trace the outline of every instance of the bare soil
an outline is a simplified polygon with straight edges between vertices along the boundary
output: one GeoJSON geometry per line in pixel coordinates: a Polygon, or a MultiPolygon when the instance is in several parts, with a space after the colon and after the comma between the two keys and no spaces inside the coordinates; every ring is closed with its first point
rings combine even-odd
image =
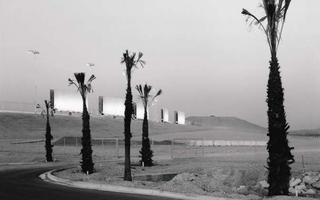
{"type": "MultiPolygon", "coordinates": [[[[267,197],[267,189],[263,189],[257,184],[259,181],[266,180],[267,172],[264,163],[253,161],[244,157],[244,160],[217,158],[190,158],[186,159],[182,159],[164,160],[156,162],[155,166],[151,167],[144,167],[138,166],[138,162],[133,162],[132,167],[133,178],[135,175],[161,173],[176,172],[179,174],[170,181],[166,182],[132,181],[133,182],[123,181],[124,166],[122,162],[100,162],[95,165],[96,172],[90,175],[83,174],[80,167],[64,170],[59,172],[55,175],[61,178],[77,181],[111,184],[129,187],[154,189],[156,190],[167,191],[185,194],[195,194],[204,195],[227,198],[246,199],[262,199],[267,197]]],[[[305,172],[299,165],[293,165],[292,175],[296,176],[305,172]]],[[[320,164],[308,165],[308,170],[319,171],[320,164]]],[[[310,197],[320,197],[315,195],[310,197]]]]}

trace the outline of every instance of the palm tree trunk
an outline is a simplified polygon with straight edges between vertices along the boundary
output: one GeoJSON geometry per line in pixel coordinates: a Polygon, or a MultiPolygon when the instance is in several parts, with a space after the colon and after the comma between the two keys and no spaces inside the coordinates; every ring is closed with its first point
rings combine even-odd
{"type": "Polygon", "coordinates": [[[270,63],[270,70],[268,83],[267,87],[268,121],[268,132],[269,140],[267,145],[267,149],[269,153],[268,164],[268,168],[267,166],[269,172],[268,177],[269,189],[268,196],[279,195],[288,195],[289,184],[289,180],[291,175],[289,165],[293,163],[294,161],[293,155],[291,153],[291,149],[294,149],[288,146],[288,142],[287,138],[289,126],[286,121],[286,116],[283,103],[284,101],[284,96],[279,68],[280,68],[276,56],[272,56],[270,63]]]}
{"type": "Polygon", "coordinates": [[[53,150],[52,151],[53,144],[52,146],[51,141],[53,138],[51,134],[51,128],[49,120],[49,107],[50,106],[46,105],[47,115],[46,132],[46,139],[45,143],[46,153],[46,158],[47,162],[52,162],[53,160],[52,156],[52,152],[53,150]]]}
{"type": "Polygon", "coordinates": [[[141,162],[140,160],[141,165],[144,164],[144,166],[153,166],[153,162],[152,158],[153,156],[153,152],[150,147],[150,143],[148,131],[148,120],[147,105],[145,105],[144,110],[144,117],[142,131],[143,131],[142,136],[142,147],[140,151],[141,156],[141,162]]]}
{"type": "Polygon", "coordinates": [[[82,120],[83,124],[82,135],[83,133],[82,140],[82,147],[81,151],[82,157],[81,168],[82,166],[82,172],[88,174],[92,174],[94,171],[94,164],[92,160],[92,149],[91,140],[90,121],[90,116],[87,109],[86,103],[86,99],[84,97],[83,99],[83,107],[82,120]]]}
{"type": "Polygon", "coordinates": [[[131,82],[131,71],[127,70],[127,90],[125,104],[125,112],[124,125],[125,145],[125,161],[124,176],[124,180],[127,181],[132,181],[131,170],[130,151],[130,141],[132,136],[131,131],[131,119],[133,111],[132,99],[131,82]]]}

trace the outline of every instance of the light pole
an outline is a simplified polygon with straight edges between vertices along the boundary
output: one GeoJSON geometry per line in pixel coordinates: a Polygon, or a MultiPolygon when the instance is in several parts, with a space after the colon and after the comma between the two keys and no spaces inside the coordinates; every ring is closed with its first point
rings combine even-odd
{"type": "Polygon", "coordinates": [[[30,53],[34,55],[34,61],[35,59],[34,64],[34,78],[35,92],[34,103],[35,115],[37,111],[36,104],[37,106],[36,100],[37,102],[37,90],[36,75],[36,55],[40,54],[40,52],[35,50],[28,50],[28,53],[30,53]]]}
{"type": "MultiPolygon", "coordinates": [[[[89,111],[91,108],[91,115],[93,115],[92,100],[93,102],[92,98],[92,95],[94,94],[89,94],[89,111]]],[[[92,74],[95,74],[93,72],[93,68],[95,65],[96,64],[90,62],[86,64],[92,69],[92,74]]]]}

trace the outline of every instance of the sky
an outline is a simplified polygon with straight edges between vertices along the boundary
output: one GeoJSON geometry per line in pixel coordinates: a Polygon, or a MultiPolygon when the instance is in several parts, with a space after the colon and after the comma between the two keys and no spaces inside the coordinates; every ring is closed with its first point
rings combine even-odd
{"type": "MultiPolygon", "coordinates": [[[[158,97],[157,108],[168,108],[171,113],[175,110],[185,112],[185,116],[234,116],[262,126],[267,127],[266,88],[269,70],[270,53],[264,33],[257,27],[249,27],[245,17],[241,13],[243,7],[258,16],[263,16],[263,11],[259,6],[260,0],[142,0],[10,0],[0,0],[0,101],[28,102],[32,103],[35,95],[34,80],[37,84],[37,103],[49,98],[49,89],[74,91],[75,88],[68,87],[68,78],[73,78],[73,72],[94,73],[97,78],[93,83],[94,92],[92,98],[96,99],[100,96],[125,98],[126,79],[123,73],[125,66],[120,63],[122,55],[127,49],[131,52],[140,52],[144,54],[143,59],[147,62],[144,68],[140,67],[133,72],[132,85],[147,83],[157,89],[163,89],[163,94],[158,97]],[[31,49],[39,51],[39,55],[34,56],[27,51],[31,49]],[[88,61],[94,63],[94,67],[87,66],[88,61]]],[[[320,0],[297,1],[293,0],[288,11],[278,55],[285,96],[285,107],[288,122],[292,129],[310,129],[320,127],[320,27],[316,25],[320,16],[320,0]]],[[[138,94],[134,89],[133,93],[136,97],[138,94]]]]}

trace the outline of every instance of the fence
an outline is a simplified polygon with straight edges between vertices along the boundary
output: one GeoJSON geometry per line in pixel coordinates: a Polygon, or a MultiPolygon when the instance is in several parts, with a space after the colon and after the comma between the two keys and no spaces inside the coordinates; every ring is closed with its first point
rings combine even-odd
{"type": "MultiPolygon", "coordinates": [[[[166,156],[169,158],[182,158],[199,157],[210,156],[210,154],[223,154],[235,152],[256,152],[263,148],[257,149],[257,147],[266,147],[266,141],[238,141],[216,140],[205,140],[201,138],[173,138],[172,140],[158,141],[154,141],[153,138],[150,138],[150,142],[151,148],[156,156],[166,156]],[[235,147],[248,147],[246,148],[237,148],[235,151],[235,147]]],[[[114,157],[119,158],[124,156],[124,138],[92,138],[92,144],[93,150],[105,151],[109,157],[114,157]]],[[[80,149],[81,145],[81,137],[65,137],[58,140],[53,144],[56,146],[71,147],[75,147],[80,149]]],[[[131,140],[131,157],[139,157],[140,153],[139,152],[141,148],[141,137],[132,137],[131,140]]]]}
{"type": "MultiPolygon", "coordinates": [[[[105,156],[110,158],[113,157],[120,158],[124,156],[124,139],[122,138],[92,138],[91,141],[92,146],[93,150],[94,151],[98,152],[103,151],[105,156]]],[[[76,148],[81,149],[81,137],[63,137],[54,142],[55,147],[56,146],[61,146],[65,148],[76,148]]],[[[140,153],[139,152],[141,148],[141,137],[134,137],[132,138],[131,139],[131,156],[134,157],[139,157],[140,153]]],[[[152,137],[151,139],[150,137],[150,142],[151,146],[153,146],[155,142],[152,137]]],[[[156,144],[159,145],[158,141],[156,144]]]]}
{"type": "MultiPolygon", "coordinates": [[[[227,161],[232,161],[237,160],[242,161],[246,160],[255,161],[259,160],[265,162],[268,156],[265,146],[266,141],[254,141],[248,142],[216,140],[206,140],[199,138],[173,138],[172,140],[156,141],[151,138],[151,148],[154,152],[154,160],[167,159],[199,157],[215,157],[216,160],[227,161]]],[[[44,138],[36,139],[0,139],[0,156],[3,155],[1,159],[0,164],[5,162],[40,161],[44,158],[45,151],[44,144],[44,138]],[[21,160],[21,156],[14,156],[17,154],[22,154],[24,160],[21,160]]],[[[124,159],[124,143],[123,138],[92,138],[93,158],[96,161],[119,159],[124,159]]],[[[320,157],[320,146],[316,140],[313,144],[309,140],[304,144],[299,146],[294,144],[295,148],[292,152],[296,162],[292,165],[302,168],[309,169],[318,168],[320,157]]],[[[74,160],[79,158],[79,154],[82,147],[81,142],[81,137],[65,137],[59,139],[54,142],[53,153],[55,158],[59,160],[74,160]]],[[[140,161],[141,137],[135,137],[131,139],[131,159],[140,161]]]]}
{"type": "Polygon", "coordinates": [[[219,140],[205,140],[201,138],[173,138],[171,141],[171,158],[181,158],[196,157],[200,157],[216,155],[224,155],[232,153],[246,153],[244,152],[255,153],[265,151],[265,148],[258,148],[261,147],[266,147],[267,141],[241,141],[219,140]]]}

